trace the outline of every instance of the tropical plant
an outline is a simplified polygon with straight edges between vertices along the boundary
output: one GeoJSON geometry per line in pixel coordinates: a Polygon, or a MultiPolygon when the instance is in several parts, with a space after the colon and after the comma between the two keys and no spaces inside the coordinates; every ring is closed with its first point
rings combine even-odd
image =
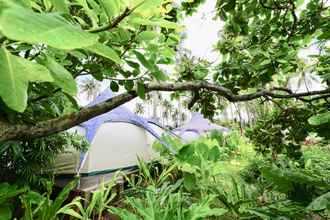
{"type": "Polygon", "coordinates": [[[93,192],[90,201],[85,202],[89,202],[85,208],[83,205],[86,200],[80,197],[76,197],[73,201],[67,204],[57,211],[57,214],[65,214],[74,217],[78,219],[86,220],[95,219],[101,220],[105,211],[110,208],[110,204],[115,197],[116,193],[112,191],[114,187],[118,178],[118,173],[116,173],[111,180],[106,183],[102,182],[97,190],[93,192]]]}
{"type": "Polygon", "coordinates": [[[1,160],[0,171],[0,181],[16,182],[23,183],[40,184],[40,178],[45,175],[52,176],[54,169],[53,169],[56,156],[60,153],[67,151],[67,149],[75,149],[81,151],[86,151],[89,145],[86,140],[77,134],[65,132],[46,137],[32,140],[13,141],[0,143],[0,156],[1,160]]]}
{"type": "Polygon", "coordinates": [[[79,179],[77,178],[65,186],[59,194],[58,194],[54,200],[51,199],[52,187],[52,183],[47,181],[46,184],[47,191],[44,195],[34,191],[30,191],[20,196],[21,201],[24,208],[24,213],[22,219],[27,220],[42,220],[46,219],[53,220],[57,220],[59,219],[58,215],[60,214],[60,210],[63,204],[68,197],[71,191],[76,187],[79,179]]]}
{"type": "Polygon", "coordinates": [[[0,186],[0,219],[3,220],[12,219],[13,215],[12,214],[15,208],[15,197],[16,197],[21,194],[26,192],[29,189],[26,187],[21,187],[21,188],[16,185],[11,185],[7,183],[1,183],[0,186]]]}
{"type": "Polygon", "coordinates": [[[20,2],[2,0],[0,20],[1,34],[1,65],[4,71],[2,75],[0,95],[2,99],[0,141],[38,138],[65,130],[113,108],[138,96],[144,99],[147,93],[154,91],[175,91],[179,96],[185,91],[192,91],[197,109],[209,117],[223,107],[216,96],[222,96],[231,102],[251,100],[261,98],[295,98],[305,102],[311,96],[309,102],[316,103],[329,97],[329,89],[296,94],[286,87],[284,82],[297,70],[301,62],[297,58],[298,50],[313,42],[323,51],[314,58],[317,64],[313,69],[327,81],[329,75],[326,74],[329,51],[325,43],[330,38],[327,34],[329,8],[324,1],[314,0],[305,3],[293,1],[276,3],[260,1],[237,1],[219,0],[216,5],[218,16],[225,24],[221,38],[215,48],[223,55],[215,70],[210,69],[209,63],[202,58],[187,59],[185,63],[187,68],[178,68],[179,72],[188,73],[189,77],[163,74],[159,65],[166,64],[173,64],[175,60],[175,49],[179,42],[181,26],[177,24],[183,11],[197,7],[203,1],[183,2],[182,7],[172,7],[172,0],[120,0],[101,2],[92,0],[88,3],[84,1],[46,1],[32,0],[20,2]],[[73,98],[77,91],[75,78],[82,75],[89,75],[98,80],[109,79],[113,90],[118,91],[121,86],[128,92],[98,107],[78,108],[73,98]],[[60,102],[75,106],[68,111],[55,114],[42,114],[36,109],[48,109],[62,106],[60,102]],[[267,89],[268,84],[279,87],[267,89]],[[246,91],[251,93],[239,95],[238,93],[246,91]],[[17,119],[30,118],[29,122],[17,119]],[[214,84],[205,79],[212,79],[214,84]]]}

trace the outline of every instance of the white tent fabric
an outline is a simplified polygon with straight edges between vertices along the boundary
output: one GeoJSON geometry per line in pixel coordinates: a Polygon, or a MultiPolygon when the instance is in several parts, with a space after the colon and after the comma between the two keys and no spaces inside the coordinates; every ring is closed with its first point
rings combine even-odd
{"type": "Polygon", "coordinates": [[[212,123],[208,120],[204,118],[203,117],[202,115],[198,113],[194,113],[191,119],[191,120],[181,127],[175,129],[172,131],[184,140],[189,141],[194,140],[198,138],[202,135],[204,135],[212,131],[218,131],[222,133],[228,133],[229,129],[212,123]]]}
{"type": "MultiPolygon", "coordinates": [[[[117,170],[128,170],[137,166],[137,156],[148,162],[157,155],[152,150],[152,145],[155,140],[160,140],[161,135],[165,132],[165,130],[143,118],[139,117],[123,106],[120,106],[113,110],[100,116],[94,118],[70,130],[84,136],[91,143],[88,152],[79,152],[72,150],[59,156],[56,162],[55,171],[58,177],[72,176],[78,173],[83,177],[81,184],[83,189],[91,188],[95,187],[96,179],[102,177],[111,176],[110,174],[117,170]],[[87,179],[89,181],[83,181],[87,179]]],[[[104,92],[93,101],[90,105],[94,105],[107,99],[113,96],[112,92],[108,90],[104,92]]]]}

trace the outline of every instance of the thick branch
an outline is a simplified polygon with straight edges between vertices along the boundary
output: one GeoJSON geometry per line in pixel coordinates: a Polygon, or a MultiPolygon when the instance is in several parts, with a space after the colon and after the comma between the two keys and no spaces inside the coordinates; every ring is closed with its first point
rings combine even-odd
{"type": "MultiPolygon", "coordinates": [[[[42,137],[66,130],[99,115],[107,112],[133,99],[137,96],[136,92],[129,92],[117,96],[97,105],[83,108],[79,111],[65,116],[37,123],[33,125],[21,124],[11,125],[4,122],[0,122],[0,141],[27,139],[42,137]]],[[[145,85],[146,89],[146,92],[157,91],[197,91],[202,89],[214,92],[232,102],[238,102],[247,101],[263,97],[267,98],[267,97],[283,99],[290,98],[299,98],[317,95],[330,95],[330,88],[324,90],[299,93],[286,94],[280,93],[275,93],[273,92],[281,90],[278,87],[270,90],[263,90],[253,93],[238,95],[234,94],[227,88],[217,85],[208,83],[204,81],[200,81],[198,82],[165,83],[152,83],[145,85]]]]}
{"type": "Polygon", "coordinates": [[[104,102],[94,106],[84,108],[77,112],[57,118],[37,123],[33,125],[23,124],[11,125],[4,122],[0,122],[0,141],[13,140],[27,139],[31,139],[45,136],[53,134],[62,131],[66,130],[90,119],[94,117],[105,113],[133,99],[137,96],[135,92],[118,95],[104,102]]]}

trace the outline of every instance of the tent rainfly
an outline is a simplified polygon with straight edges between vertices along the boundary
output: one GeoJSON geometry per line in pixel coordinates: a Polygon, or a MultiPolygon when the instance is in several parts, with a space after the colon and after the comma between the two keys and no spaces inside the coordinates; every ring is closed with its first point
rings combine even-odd
{"type": "MultiPolygon", "coordinates": [[[[152,150],[152,145],[155,140],[159,140],[161,143],[160,137],[165,130],[149,122],[145,119],[133,113],[122,105],[102,115],[95,117],[71,130],[85,136],[90,145],[88,152],[80,152],[70,151],[59,156],[56,161],[55,171],[57,175],[58,185],[62,185],[75,174],[79,174],[82,177],[80,183],[80,189],[85,190],[89,190],[97,187],[100,181],[100,176],[104,179],[109,179],[112,175],[114,171],[121,170],[129,170],[136,167],[137,163],[137,156],[148,162],[157,155],[152,150]]],[[[108,89],[103,92],[87,106],[92,106],[104,101],[115,95],[108,89]]]]}
{"type": "Polygon", "coordinates": [[[228,133],[229,129],[212,123],[208,120],[204,118],[203,117],[202,115],[198,113],[194,113],[192,116],[191,120],[181,127],[179,127],[173,130],[173,132],[184,140],[189,141],[196,139],[202,135],[204,135],[211,132],[212,131],[218,131],[222,133],[228,133]]]}

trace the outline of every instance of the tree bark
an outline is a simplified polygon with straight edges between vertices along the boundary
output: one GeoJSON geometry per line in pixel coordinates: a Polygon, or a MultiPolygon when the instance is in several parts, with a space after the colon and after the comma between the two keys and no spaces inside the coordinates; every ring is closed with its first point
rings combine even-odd
{"type": "MultiPolygon", "coordinates": [[[[33,124],[8,124],[10,123],[0,121],[0,141],[16,140],[20,140],[37,138],[49,135],[69,129],[94,117],[105,113],[137,97],[137,93],[133,91],[119,95],[94,106],[86,107],[78,111],[67,115],[33,124]]],[[[202,89],[217,93],[219,95],[224,97],[231,102],[239,102],[253,100],[262,97],[286,99],[287,98],[299,98],[299,100],[306,100],[301,97],[314,96],[312,100],[316,100],[315,94],[323,97],[330,94],[330,88],[324,90],[299,93],[293,93],[285,88],[276,88],[269,90],[263,90],[253,93],[238,95],[234,94],[227,88],[217,85],[208,83],[204,81],[198,81],[196,82],[162,83],[152,83],[145,85],[147,93],[153,91],[196,91],[202,89]],[[282,93],[274,93],[274,91],[279,91],[282,93]]]]}

